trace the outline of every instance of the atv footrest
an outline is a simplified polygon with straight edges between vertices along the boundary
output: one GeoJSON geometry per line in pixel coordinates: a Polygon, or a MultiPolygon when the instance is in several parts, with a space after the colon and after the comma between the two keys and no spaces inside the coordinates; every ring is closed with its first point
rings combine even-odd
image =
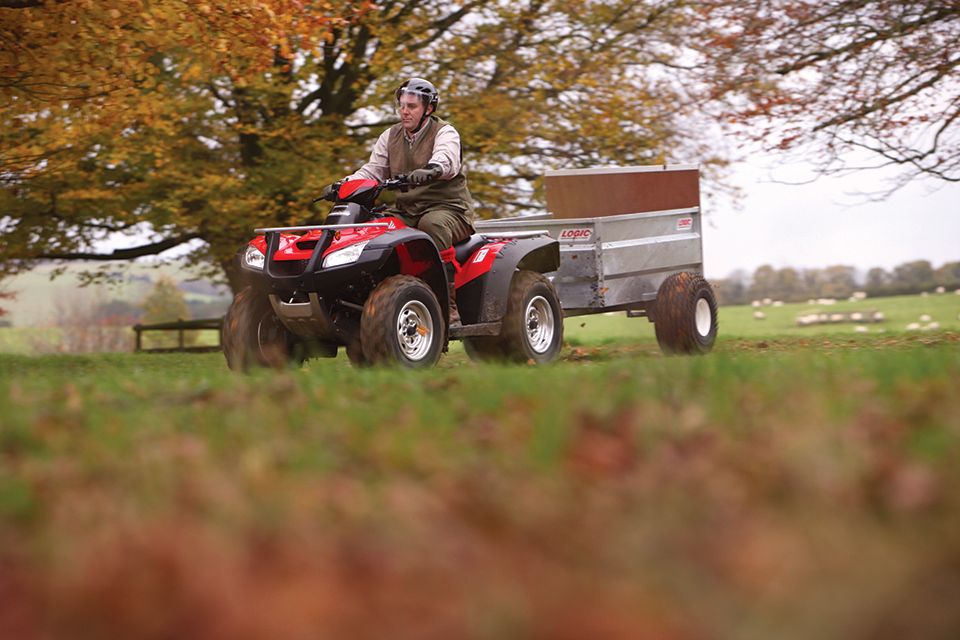
{"type": "Polygon", "coordinates": [[[501,326],[501,322],[493,322],[489,323],[481,323],[449,328],[449,337],[453,339],[478,336],[495,336],[500,334],[501,326]]]}

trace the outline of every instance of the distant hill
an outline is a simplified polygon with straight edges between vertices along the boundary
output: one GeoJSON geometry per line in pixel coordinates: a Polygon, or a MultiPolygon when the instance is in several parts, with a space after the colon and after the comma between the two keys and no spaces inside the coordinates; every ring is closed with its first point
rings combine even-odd
{"type": "Polygon", "coordinates": [[[1,306],[9,313],[2,318],[17,327],[39,327],[56,325],[60,310],[70,305],[86,305],[90,307],[109,304],[118,308],[137,308],[159,278],[166,276],[176,282],[185,295],[192,317],[216,317],[224,313],[232,298],[229,288],[204,279],[194,280],[196,276],[185,264],[173,262],[161,264],[139,263],[119,265],[111,272],[111,284],[80,286],[80,272],[94,270],[88,265],[68,265],[64,273],[54,279],[50,279],[57,266],[52,264],[41,265],[31,271],[5,281],[4,289],[16,294],[14,300],[4,300],[1,306]]]}

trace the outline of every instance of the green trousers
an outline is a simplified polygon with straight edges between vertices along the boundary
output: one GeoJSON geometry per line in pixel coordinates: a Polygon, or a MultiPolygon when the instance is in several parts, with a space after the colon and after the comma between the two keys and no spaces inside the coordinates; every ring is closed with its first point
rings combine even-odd
{"type": "Polygon", "coordinates": [[[474,231],[472,225],[467,216],[460,212],[450,208],[433,207],[420,216],[408,216],[401,213],[393,214],[402,219],[408,226],[416,228],[428,234],[434,241],[440,251],[450,248],[454,244],[468,238],[474,231]]]}

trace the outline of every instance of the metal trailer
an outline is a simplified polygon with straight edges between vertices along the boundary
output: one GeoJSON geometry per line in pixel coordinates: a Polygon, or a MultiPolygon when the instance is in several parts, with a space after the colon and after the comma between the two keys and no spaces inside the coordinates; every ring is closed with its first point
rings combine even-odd
{"type": "Polygon", "coordinates": [[[623,310],[630,317],[646,317],[655,324],[659,346],[667,353],[705,353],[713,347],[717,326],[717,306],[713,290],[703,277],[702,220],[699,198],[699,169],[695,166],[680,165],[549,171],[545,178],[548,214],[477,222],[477,231],[490,237],[521,232],[541,231],[558,240],[560,247],[560,267],[552,276],[565,317],[623,310]]]}

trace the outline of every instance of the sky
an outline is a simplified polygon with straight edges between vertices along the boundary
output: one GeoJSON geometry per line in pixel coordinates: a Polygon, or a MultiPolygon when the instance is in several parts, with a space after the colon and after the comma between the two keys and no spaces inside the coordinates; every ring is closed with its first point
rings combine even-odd
{"type": "Polygon", "coordinates": [[[739,268],[751,273],[757,267],[766,263],[776,267],[820,268],[838,264],[854,266],[863,272],[876,265],[888,269],[907,261],[930,260],[936,268],[945,262],[960,261],[960,184],[940,181],[915,181],[881,202],[871,202],[864,194],[883,190],[888,184],[886,175],[878,171],[861,171],[842,177],[821,177],[808,184],[790,184],[810,179],[812,166],[807,163],[784,164],[780,158],[757,155],[748,162],[735,163],[731,168],[733,181],[743,192],[739,207],[728,200],[714,202],[704,201],[704,266],[707,278],[722,278],[739,268]]]}

